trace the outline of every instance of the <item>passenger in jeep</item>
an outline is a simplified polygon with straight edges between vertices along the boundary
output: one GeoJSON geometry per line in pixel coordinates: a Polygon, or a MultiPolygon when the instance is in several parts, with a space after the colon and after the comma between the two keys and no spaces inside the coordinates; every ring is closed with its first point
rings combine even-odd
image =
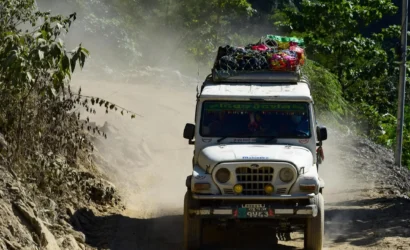
{"type": "Polygon", "coordinates": [[[266,133],[272,128],[271,123],[268,119],[268,117],[261,112],[251,112],[249,116],[250,118],[250,123],[248,124],[248,128],[249,128],[251,132],[257,132],[266,133]]]}
{"type": "Polygon", "coordinates": [[[237,127],[238,126],[233,126],[236,122],[233,120],[236,118],[229,114],[228,115],[226,111],[221,111],[214,113],[210,113],[205,119],[209,121],[208,126],[204,127],[204,135],[222,136],[226,135],[228,133],[232,133],[237,127]]]}

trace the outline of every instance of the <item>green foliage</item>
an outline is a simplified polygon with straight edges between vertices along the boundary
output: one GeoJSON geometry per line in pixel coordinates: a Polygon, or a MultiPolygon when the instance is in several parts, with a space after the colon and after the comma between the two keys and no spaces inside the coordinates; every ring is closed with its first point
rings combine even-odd
{"type": "Polygon", "coordinates": [[[288,8],[284,10],[287,16],[287,20],[276,23],[282,26],[289,27],[290,30],[302,33],[305,38],[309,54],[311,58],[328,67],[332,72],[336,74],[344,88],[348,88],[350,84],[359,78],[372,76],[377,77],[386,73],[387,65],[387,56],[385,51],[381,47],[374,37],[363,37],[360,33],[360,29],[379,19],[385,14],[393,14],[398,8],[390,1],[383,0],[373,1],[348,0],[336,1],[330,1],[326,0],[314,1],[302,0],[300,11],[295,8],[288,8]]]}
{"type": "MultiPolygon", "coordinates": [[[[320,90],[324,93],[323,97],[315,96],[319,101],[319,109],[329,111],[333,117],[343,118],[340,121],[362,134],[381,144],[391,147],[395,145],[396,133],[396,125],[398,69],[398,58],[395,49],[395,42],[400,36],[400,27],[396,25],[381,29],[381,33],[374,33],[366,37],[362,33],[362,29],[387,15],[394,14],[398,8],[389,0],[362,1],[358,0],[343,0],[339,1],[321,0],[313,1],[301,0],[299,10],[295,7],[287,7],[274,17],[278,26],[286,29],[289,34],[304,36],[309,58],[322,65],[329,71],[327,79],[317,70],[308,69],[316,82],[327,82],[327,88],[333,92],[320,90]],[[346,100],[341,103],[347,103],[348,109],[340,109],[340,105],[334,105],[334,97],[338,100],[346,100]],[[325,97],[330,101],[328,106],[322,106],[325,97]]],[[[410,142],[409,138],[410,114],[409,107],[406,107],[406,118],[404,132],[404,148],[403,163],[410,165],[410,142]]]]}
{"type": "Polygon", "coordinates": [[[345,101],[342,97],[342,90],[339,82],[334,74],[330,73],[327,69],[320,65],[316,62],[310,60],[306,60],[306,64],[303,68],[303,72],[308,78],[311,85],[313,98],[314,98],[319,118],[322,114],[327,115],[331,114],[335,119],[341,119],[343,115],[345,115],[347,111],[347,105],[345,101]]]}
{"type": "MultiPolygon", "coordinates": [[[[70,84],[71,77],[76,69],[83,69],[90,52],[80,44],[75,49],[68,51],[60,37],[68,32],[77,17],[76,13],[65,16],[38,11],[34,0],[24,1],[10,0],[1,4],[0,15],[0,134],[4,136],[8,146],[0,149],[0,165],[6,165],[15,177],[23,178],[27,183],[32,183],[35,188],[56,200],[69,199],[64,191],[68,188],[72,188],[75,180],[79,181],[88,178],[82,178],[75,169],[80,158],[84,163],[93,149],[86,130],[107,137],[96,126],[92,126],[88,117],[82,120],[77,110],[82,107],[91,113],[97,112],[91,106],[98,103],[106,108],[106,112],[113,110],[130,113],[131,118],[135,118],[136,114],[107,101],[81,95],[81,88],[76,95],[71,91],[70,84]],[[88,105],[88,99],[94,100],[92,105],[88,105]],[[22,27],[27,27],[23,32],[22,27]]],[[[88,192],[90,188],[78,188],[77,193],[88,192]]]]}
{"type": "Polygon", "coordinates": [[[2,15],[7,17],[1,21],[1,25],[4,29],[0,36],[0,103],[0,130],[12,138],[17,138],[16,149],[20,149],[20,142],[24,129],[24,121],[29,114],[26,106],[40,100],[38,107],[40,110],[43,105],[58,105],[59,96],[64,93],[65,85],[70,79],[77,63],[83,68],[88,51],[80,46],[71,52],[66,51],[62,41],[58,39],[60,33],[67,30],[76,17],[75,13],[68,17],[52,16],[48,13],[36,12],[32,0],[23,4],[19,1],[11,1],[2,10],[2,15]],[[23,32],[15,27],[26,22],[35,28],[23,32]],[[37,20],[41,18],[43,22],[38,25],[37,20]]]}
{"type": "MultiPolygon", "coordinates": [[[[392,114],[388,113],[381,115],[374,108],[373,113],[374,117],[375,115],[374,121],[379,124],[378,130],[372,130],[371,134],[371,138],[378,143],[379,143],[388,147],[394,148],[396,145],[396,139],[397,119],[396,114],[392,114]]],[[[403,154],[402,156],[404,166],[410,166],[410,110],[410,106],[406,105],[404,115],[403,140],[403,154]]]]}
{"type": "Polygon", "coordinates": [[[219,46],[225,43],[231,43],[230,35],[240,34],[241,29],[240,25],[234,26],[238,29],[233,30],[233,23],[244,23],[243,19],[252,15],[254,11],[249,3],[245,0],[202,0],[196,1],[184,0],[179,6],[177,13],[179,17],[183,19],[183,24],[189,35],[185,41],[186,41],[187,50],[192,54],[197,61],[202,62],[212,61],[214,58],[214,53],[219,46]]]}

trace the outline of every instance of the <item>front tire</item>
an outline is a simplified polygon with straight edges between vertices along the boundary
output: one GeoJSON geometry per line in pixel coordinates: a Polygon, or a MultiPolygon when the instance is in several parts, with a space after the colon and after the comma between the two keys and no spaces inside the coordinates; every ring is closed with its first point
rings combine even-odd
{"type": "Polygon", "coordinates": [[[323,250],[324,224],[324,199],[321,193],[317,194],[314,199],[314,203],[318,209],[318,213],[316,217],[308,218],[304,236],[304,246],[306,250],[323,250]]]}
{"type": "Polygon", "coordinates": [[[201,245],[202,235],[202,224],[200,218],[189,214],[189,209],[198,209],[199,205],[198,201],[192,198],[192,193],[189,189],[185,194],[184,201],[184,250],[196,250],[200,249],[201,245]]]}

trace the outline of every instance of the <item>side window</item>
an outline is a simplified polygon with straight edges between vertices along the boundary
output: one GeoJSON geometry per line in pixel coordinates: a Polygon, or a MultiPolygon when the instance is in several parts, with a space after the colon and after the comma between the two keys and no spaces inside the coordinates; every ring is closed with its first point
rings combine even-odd
{"type": "Polygon", "coordinates": [[[316,108],[314,104],[312,103],[311,105],[312,109],[311,107],[312,113],[312,127],[313,125],[312,130],[312,134],[316,140],[317,137],[316,132],[316,128],[318,124],[318,122],[316,118],[315,111],[316,113],[316,108]]]}
{"type": "Polygon", "coordinates": [[[200,101],[199,98],[197,98],[196,105],[195,109],[194,120],[196,124],[200,124],[198,120],[200,119],[197,114],[198,114],[198,109],[200,101]]]}
{"type": "Polygon", "coordinates": [[[312,118],[315,120],[313,120],[315,125],[317,125],[317,120],[315,115],[316,111],[316,108],[314,104],[312,102],[311,106],[312,104],[312,118]]]}

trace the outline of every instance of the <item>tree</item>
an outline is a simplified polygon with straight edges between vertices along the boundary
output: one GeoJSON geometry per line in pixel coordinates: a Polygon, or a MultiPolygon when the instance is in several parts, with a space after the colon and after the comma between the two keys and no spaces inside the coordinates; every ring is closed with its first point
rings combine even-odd
{"type": "Polygon", "coordinates": [[[286,27],[294,33],[304,35],[310,57],[329,68],[332,72],[336,74],[341,83],[344,92],[356,81],[361,78],[370,77],[378,77],[386,74],[387,58],[386,51],[382,49],[381,43],[374,37],[363,37],[360,32],[362,28],[377,20],[381,19],[383,15],[392,14],[397,11],[397,7],[389,0],[377,0],[373,1],[369,0],[364,1],[360,0],[343,0],[339,1],[325,0],[302,0],[300,10],[293,8],[287,8],[283,11],[287,15],[287,20],[278,22],[277,24],[286,27]]]}
{"type": "Polygon", "coordinates": [[[331,72],[335,74],[342,88],[342,92],[345,99],[359,106],[363,103],[370,104],[381,112],[389,112],[393,106],[393,101],[396,94],[395,88],[394,63],[394,55],[390,52],[391,48],[387,47],[385,41],[399,34],[395,26],[385,29],[380,33],[365,37],[361,34],[361,29],[386,15],[395,13],[397,7],[389,0],[378,0],[372,1],[350,0],[333,1],[329,0],[301,0],[300,9],[288,7],[283,11],[287,18],[276,23],[287,28],[290,33],[299,35],[305,38],[309,58],[328,68],[331,72]]]}
{"type": "Polygon", "coordinates": [[[240,29],[233,29],[232,26],[246,28],[247,18],[245,17],[250,17],[254,10],[246,0],[200,0],[196,1],[188,0],[183,0],[178,9],[178,15],[183,21],[184,28],[186,31],[186,40],[188,48],[188,51],[194,55],[197,61],[208,61],[213,59],[211,53],[215,52],[218,47],[224,43],[232,42],[231,36],[236,33],[240,33],[240,29]]]}
{"type": "MultiPolygon", "coordinates": [[[[341,87],[344,99],[348,102],[350,113],[343,118],[350,125],[354,123],[354,127],[379,143],[389,146],[394,145],[396,124],[397,93],[398,73],[397,43],[400,39],[400,27],[396,25],[391,25],[375,33],[364,32],[367,26],[384,17],[395,13],[398,8],[389,0],[342,0],[338,1],[324,0],[301,0],[299,8],[291,7],[284,9],[276,25],[287,29],[288,34],[303,36],[306,42],[308,57],[329,70],[334,74],[341,87]],[[363,33],[369,34],[365,37],[363,33]]],[[[405,140],[403,162],[407,165],[410,161],[410,143],[405,140]]],[[[406,121],[405,134],[410,133],[407,128],[410,124],[406,121]]],[[[406,107],[406,114],[408,113],[410,107],[406,107]]]]}
{"type": "Polygon", "coordinates": [[[34,0],[21,1],[17,0],[11,0],[4,3],[0,9],[0,69],[0,133],[4,135],[9,145],[6,152],[0,152],[0,161],[6,160],[6,165],[15,167],[20,166],[27,175],[33,174],[44,173],[45,162],[49,159],[56,160],[57,155],[61,155],[71,162],[75,162],[79,153],[92,149],[92,145],[84,134],[85,129],[101,134],[98,128],[89,126],[89,118],[80,120],[80,114],[76,112],[76,106],[82,106],[90,113],[95,113],[94,104],[104,105],[105,109],[124,109],[104,100],[81,96],[81,91],[76,94],[71,91],[70,86],[71,77],[77,67],[83,68],[90,52],[80,44],[74,50],[68,51],[59,36],[68,31],[76,18],[76,12],[66,17],[61,15],[52,15],[48,12],[42,12],[37,9],[34,0]],[[20,27],[28,27],[24,32],[20,27]]]}
{"type": "Polygon", "coordinates": [[[280,10],[288,6],[295,6],[295,1],[297,4],[298,0],[294,1],[295,0],[249,0],[249,2],[253,7],[254,8],[258,10],[258,12],[262,12],[268,14],[272,14],[270,13],[277,11],[275,10],[280,10]]]}

